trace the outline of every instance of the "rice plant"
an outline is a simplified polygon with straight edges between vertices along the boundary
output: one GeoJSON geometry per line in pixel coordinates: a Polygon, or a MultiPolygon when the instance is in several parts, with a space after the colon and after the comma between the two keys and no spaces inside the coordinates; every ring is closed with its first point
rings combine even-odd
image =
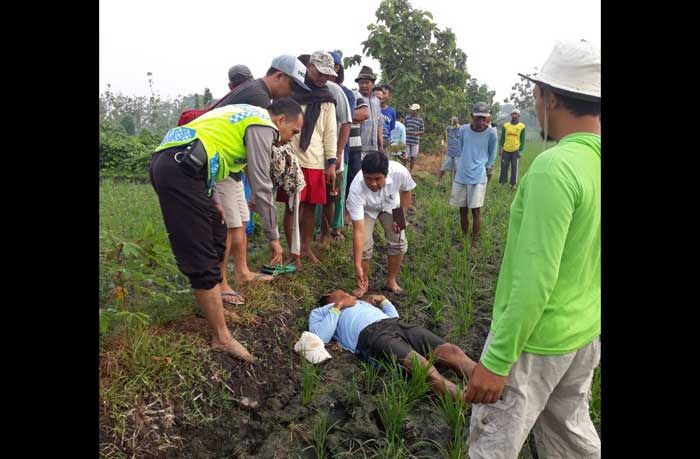
{"type": "Polygon", "coordinates": [[[302,405],[306,406],[310,404],[317,389],[320,382],[320,378],[317,367],[302,357],[301,360],[301,387],[302,385],[301,399],[302,405]]]}
{"type": "Polygon", "coordinates": [[[325,412],[319,415],[315,424],[311,431],[311,445],[305,449],[313,448],[316,458],[321,459],[327,457],[326,452],[326,443],[327,437],[330,432],[338,423],[337,421],[329,426],[328,423],[329,413],[325,412]]]}
{"type": "MultiPolygon", "coordinates": [[[[466,452],[465,447],[466,441],[465,436],[466,414],[466,404],[464,400],[461,396],[455,398],[449,392],[445,392],[437,397],[433,404],[452,432],[452,437],[448,443],[448,448],[440,447],[441,453],[445,459],[459,459],[463,458],[466,452]]],[[[463,387],[458,386],[458,394],[462,395],[463,387]]]]}
{"type": "Polygon", "coordinates": [[[371,362],[361,361],[360,364],[362,371],[364,387],[366,393],[370,394],[374,392],[377,382],[379,373],[381,368],[380,366],[371,362]]]}

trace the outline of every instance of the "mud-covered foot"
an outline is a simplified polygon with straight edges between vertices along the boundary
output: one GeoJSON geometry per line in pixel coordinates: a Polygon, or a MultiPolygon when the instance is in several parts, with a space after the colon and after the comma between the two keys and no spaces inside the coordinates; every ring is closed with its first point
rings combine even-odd
{"type": "Polygon", "coordinates": [[[339,229],[332,231],[331,234],[332,238],[336,241],[344,241],[345,239],[344,235],[343,235],[339,229]]]}
{"type": "Polygon", "coordinates": [[[247,349],[236,340],[231,337],[231,341],[226,343],[222,343],[215,339],[213,339],[211,345],[213,351],[222,352],[234,358],[250,363],[254,363],[257,359],[249,353],[247,349]]]}
{"type": "Polygon", "coordinates": [[[384,288],[383,289],[383,290],[396,294],[402,294],[404,291],[395,281],[393,282],[388,282],[384,288]]]}
{"type": "Polygon", "coordinates": [[[302,257],[308,261],[312,264],[317,265],[321,264],[320,260],[316,257],[312,250],[305,250],[307,251],[302,251],[302,257]]]}

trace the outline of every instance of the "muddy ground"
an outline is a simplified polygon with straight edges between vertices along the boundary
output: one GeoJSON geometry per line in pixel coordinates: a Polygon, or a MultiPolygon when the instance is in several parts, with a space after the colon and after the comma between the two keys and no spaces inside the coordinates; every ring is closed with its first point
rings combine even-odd
{"type": "MultiPolygon", "coordinates": [[[[319,413],[329,412],[329,424],[338,422],[328,435],[325,457],[373,457],[372,449],[385,437],[373,395],[376,391],[366,391],[359,361],[335,345],[326,346],[333,357],[320,365],[321,385],[309,406],[301,404],[301,383],[300,356],[293,351],[293,345],[306,328],[309,310],[293,297],[287,304],[279,305],[261,316],[258,325],[248,323],[232,326],[233,333],[259,360],[255,365],[248,365],[219,354],[213,355],[231,374],[224,386],[236,399],[236,407],[206,427],[192,428],[178,421],[180,413],[171,413],[171,423],[154,415],[144,424],[138,451],[121,451],[113,457],[212,458],[279,458],[316,457],[310,446],[310,430],[317,421],[319,413]],[[171,440],[166,448],[160,441],[165,432],[171,440]]],[[[494,263],[486,263],[484,271],[476,275],[473,287],[473,321],[464,338],[450,341],[459,346],[474,360],[478,360],[490,325],[492,302],[502,249],[497,245],[494,263]]],[[[432,440],[444,446],[452,434],[432,404],[430,396],[416,404],[409,414],[404,428],[404,439],[410,453],[417,457],[441,457],[438,447],[425,441],[432,440]]],[[[421,324],[441,336],[449,336],[452,324],[446,319],[437,324],[426,311],[427,299],[419,294],[417,304],[406,304],[403,298],[387,294],[406,322],[421,324]]],[[[176,320],[162,328],[199,339],[205,351],[208,332],[205,319],[194,314],[176,320]]],[[[376,247],[370,283],[370,291],[378,291],[386,273],[386,248],[380,244],[376,247]]],[[[454,237],[455,250],[461,250],[460,241],[454,237]]],[[[217,379],[219,374],[208,374],[208,378],[217,379]]],[[[410,263],[411,249],[404,263],[410,263]]],[[[449,374],[450,380],[459,381],[454,375],[449,374]]],[[[101,439],[108,440],[101,428],[101,439]]]]}

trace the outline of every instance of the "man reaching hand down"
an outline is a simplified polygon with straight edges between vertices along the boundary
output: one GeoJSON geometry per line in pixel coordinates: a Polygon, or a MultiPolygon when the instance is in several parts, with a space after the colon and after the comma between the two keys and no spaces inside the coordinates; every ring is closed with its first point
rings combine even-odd
{"type": "Polygon", "coordinates": [[[389,244],[388,257],[388,275],[385,289],[394,293],[404,292],[396,280],[408,245],[405,232],[407,210],[411,200],[411,192],[416,186],[408,170],[398,162],[389,160],[385,154],[376,152],[366,154],[362,161],[361,168],[351,185],[346,205],[353,223],[353,257],[355,264],[357,288],[353,293],[357,296],[361,296],[368,290],[369,266],[373,251],[373,233],[376,220],[380,221],[384,229],[385,236],[389,244]]]}

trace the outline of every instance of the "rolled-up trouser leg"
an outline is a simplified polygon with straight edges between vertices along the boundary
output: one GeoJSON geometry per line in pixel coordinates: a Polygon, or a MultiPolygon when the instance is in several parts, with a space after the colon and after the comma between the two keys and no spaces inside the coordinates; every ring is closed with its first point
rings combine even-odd
{"type": "Polygon", "coordinates": [[[389,246],[388,251],[389,256],[406,254],[408,245],[404,229],[398,234],[393,231],[393,215],[387,212],[380,212],[378,217],[383,227],[385,236],[389,246]]]}

